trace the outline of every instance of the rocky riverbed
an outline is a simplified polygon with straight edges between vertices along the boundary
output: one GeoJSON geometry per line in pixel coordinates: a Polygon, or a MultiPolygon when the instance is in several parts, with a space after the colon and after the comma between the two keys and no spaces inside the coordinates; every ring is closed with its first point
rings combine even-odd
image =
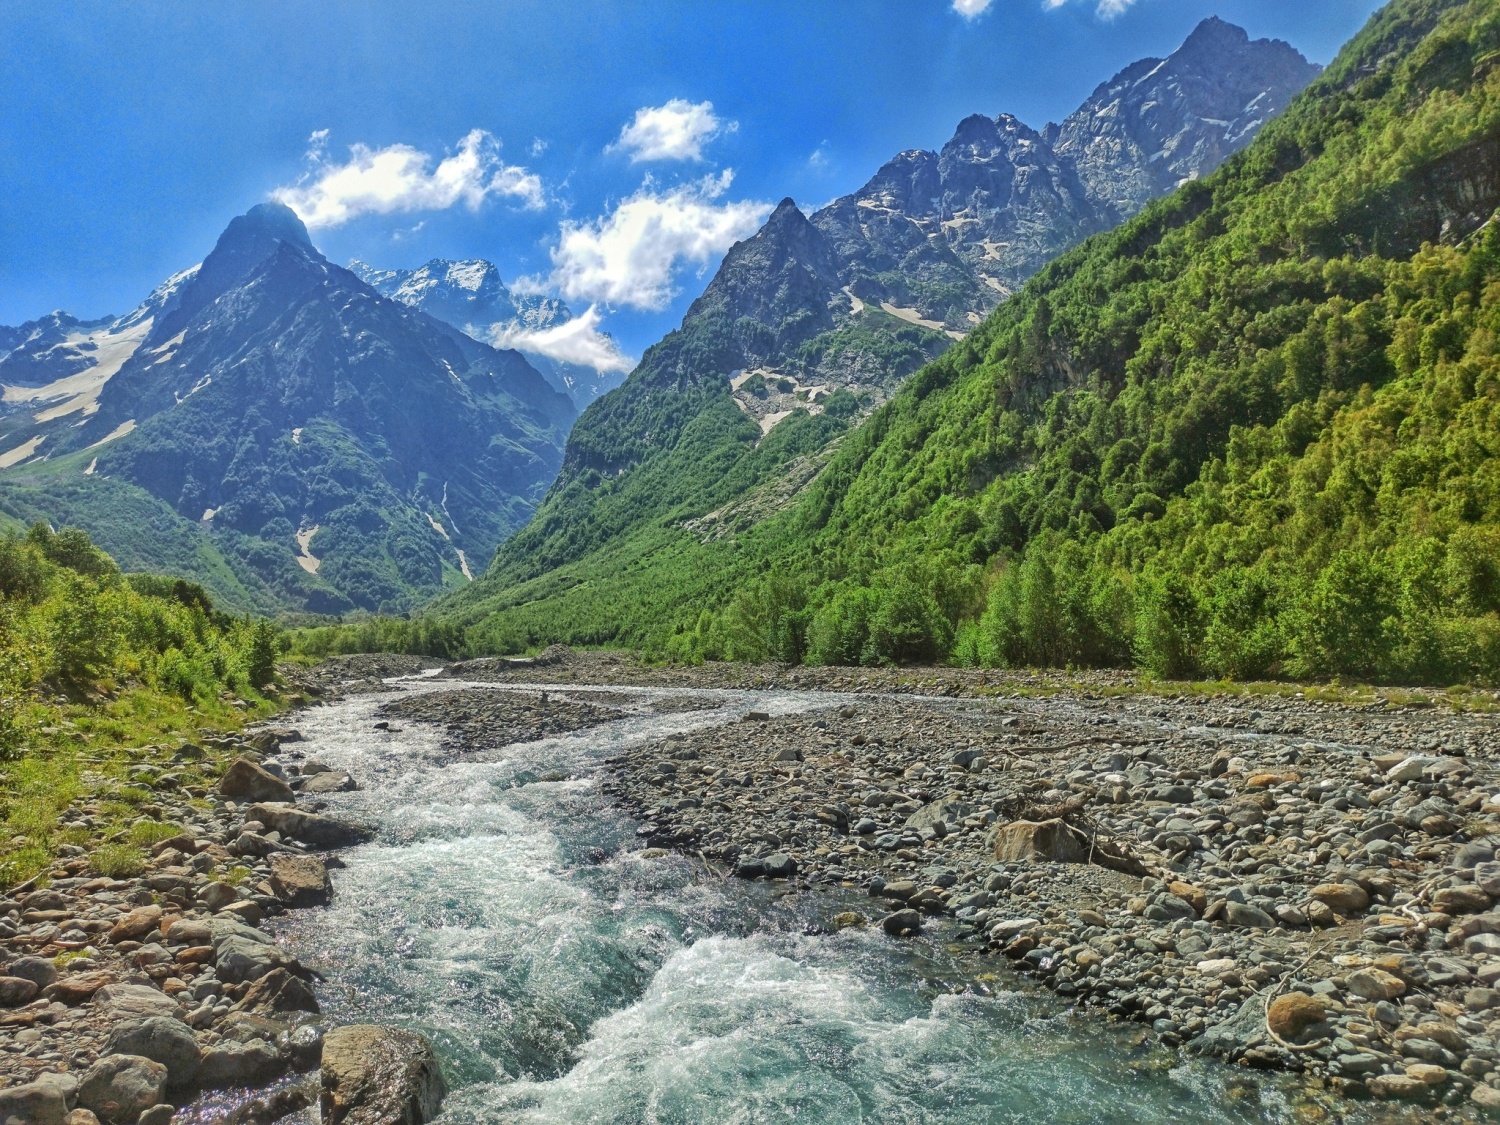
{"type": "MultiPolygon", "coordinates": [[[[476,661],[443,669],[413,658],[351,657],[298,675],[307,691],[375,692],[386,676],[427,671],[433,683],[379,710],[378,731],[437,721],[448,731],[434,766],[622,718],[723,706],[708,688],[829,690],[829,705],[774,717],[764,712],[633,746],[607,764],[604,794],[637,816],[643,857],[684,852],[726,876],[772,881],[787,894],[824,885],[859,895],[833,926],[882,928],[896,940],[935,930],[983,960],[1028,973],[1081,1011],[1142,1024],[1155,1042],[1256,1067],[1298,1069],[1327,1090],[1408,1104],[1431,1116],[1483,1120],[1500,1105],[1500,767],[1496,717],[1387,702],[1133,693],[1127,676],[1101,676],[1081,684],[969,672],[650,667],[616,656],[555,651],[535,661],[476,661]],[[443,686],[444,679],[495,681],[496,688],[443,686]]],[[[215,794],[180,792],[170,774],[136,779],[155,790],[141,815],[180,827],[137,876],[107,878],[76,857],[0,902],[0,1120],[152,1125],[201,1120],[269,1121],[321,1100],[325,1120],[378,1120],[408,1104],[436,1107],[443,1080],[424,1043],[374,1028],[342,1028],[330,1054],[317,999],[318,976],[276,941],[276,917],[326,902],[338,849],[370,834],[322,805],[366,780],[320,765],[301,749],[293,719],[216,746],[231,763],[215,794]],[[351,1062],[364,1054],[380,1062],[371,1073],[351,1062]]],[[[83,801],[67,815],[83,829],[99,811],[83,801]]]]}

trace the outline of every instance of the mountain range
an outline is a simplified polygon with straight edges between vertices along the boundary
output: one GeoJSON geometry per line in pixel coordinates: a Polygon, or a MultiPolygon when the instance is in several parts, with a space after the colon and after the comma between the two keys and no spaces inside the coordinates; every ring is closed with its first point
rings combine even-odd
{"type": "Polygon", "coordinates": [[[17,345],[0,357],[5,413],[0,420],[0,509],[15,519],[80,524],[126,567],[165,569],[197,578],[232,606],[322,612],[407,609],[481,568],[498,541],[523,523],[556,471],[575,408],[514,350],[497,350],[420,311],[385,297],[317,252],[297,215],[281,204],[262,204],[231,222],[203,263],[172,278],[125,318],[83,324],[57,313],[12,334],[17,345]]]}
{"type": "Polygon", "coordinates": [[[447,323],[488,344],[511,339],[522,342],[518,349],[555,389],[569,396],[579,411],[624,380],[624,372],[618,369],[604,371],[525,345],[528,340],[534,345],[547,338],[544,334],[574,320],[573,313],[561,299],[540,294],[518,293],[505,285],[496,266],[482,259],[451,260],[435,259],[416,269],[381,270],[355,259],[348,267],[353,273],[383,295],[447,323]]]}
{"type": "Polygon", "coordinates": [[[581,600],[578,568],[610,574],[697,539],[741,532],[786,505],[819,471],[851,425],[884,403],[910,375],[958,342],[1052,257],[1137,213],[1154,196],[1210,173],[1226,155],[1244,147],[1320,70],[1280,40],[1253,40],[1238,27],[1210,18],[1167,58],[1141,60],[1102,85],[1065,122],[1036,131],[1008,115],[967,117],[940,152],[908,151],[888,162],[859,190],[807,215],[784,199],[757,234],[734,247],[678,329],[648,351],[624,384],[584,411],[569,437],[561,474],[531,525],[504,544],[488,577],[453,601],[452,612],[496,630],[496,643],[528,643],[538,636],[505,632],[509,605],[546,603],[549,622],[564,636],[575,613],[587,637],[631,630],[629,601],[601,628],[592,607],[563,608],[544,601],[560,591],[570,607],[581,600]]]}

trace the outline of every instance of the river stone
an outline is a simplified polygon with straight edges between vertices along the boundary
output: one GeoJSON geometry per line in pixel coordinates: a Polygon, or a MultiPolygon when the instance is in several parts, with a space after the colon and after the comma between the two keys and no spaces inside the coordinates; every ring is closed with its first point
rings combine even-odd
{"type": "Polygon", "coordinates": [[[22,977],[0,976],[0,1008],[13,1008],[29,1003],[37,994],[39,990],[36,982],[22,977]]]}
{"type": "Polygon", "coordinates": [[[102,989],[114,983],[117,977],[105,970],[80,973],[72,973],[64,975],[43,991],[44,997],[71,1006],[80,1004],[88,1000],[102,989]]]}
{"type": "Polygon", "coordinates": [[[325,864],[315,857],[278,854],[270,857],[271,885],[277,897],[291,907],[309,907],[327,904],[331,893],[331,884],[325,864]]]}
{"type": "Polygon", "coordinates": [[[257,820],[287,837],[318,848],[341,848],[367,842],[375,837],[375,831],[368,826],[317,814],[303,812],[289,806],[269,804],[257,804],[250,806],[246,819],[257,820]]]}
{"type": "Polygon", "coordinates": [[[96,1007],[103,1009],[112,1020],[125,1020],[155,1016],[174,1017],[182,1013],[178,1002],[154,986],[127,984],[108,984],[94,994],[93,1002],[96,1007]]]}
{"type": "Polygon", "coordinates": [[[212,928],[209,922],[199,919],[178,919],[168,927],[166,938],[169,945],[184,945],[196,947],[212,944],[212,928]]]}
{"type": "Polygon", "coordinates": [[[0,1122],[15,1122],[21,1125],[65,1125],[69,1112],[69,1105],[77,1095],[78,1080],[69,1074],[47,1073],[36,1077],[32,1082],[0,1090],[0,1122]]]}
{"type": "Polygon", "coordinates": [[[1230,901],[1225,904],[1225,918],[1230,925],[1242,928],[1273,929],[1277,923],[1263,910],[1247,904],[1230,901]]]}
{"type": "Polygon", "coordinates": [[[324,1037],[321,1073],[321,1118],[323,1125],[421,1125],[436,1116],[447,1089],[429,1041],[409,1032],[371,1025],[351,1025],[333,1029],[324,1037]]]}
{"type": "Polygon", "coordinates": [[[1407,985],[1401,978],[1377,968],[1365,968],[1350,974],[1348,981],[1348,990],[1358,996],[1371,1001],[1389,1000],[1401,995],[1406,991],[1407,985]]]}
{"type": "Polygon", "coordinates": [[[352,791],[357,787],[353,778],[348,773],[322,772],[307,778],[300,787],[300,792],[305,795],[313,795],[352,791]]]}
{"type": "Polygon", "coordinates": [[[240,1002],[239,1007],[246,1010],[259,1010],[278,1013],[291,1012],[319,1012],[319,1006],[312,988],[304,981],[282,968],[276,968],[256,980],[240,1002]]]}
{"type": "Polygon", "coordinates": [[[1380,1098],[1407,1098],[1425,1092],[1427,1086],[1419,1080],[1404,1074],[1380,1074],[1367,1079],[1366,1084],[1373,1095],[1380,1098]]]}
{"type": "Polygon", "coordinates": [[[147,1058],[166,1066],[168,1086],[183,1087],[196,1077],[202,1054],[191,1029],[179,1020],[164,1016],[152,1016],[144,1018],[114,1023],[105,1046],[106,1055],[129,1055],[147,1058]]]}
{"type": "Polygon", "coordinates": [[[790,878],[797,873],[797,863],[794,858],[783,853],[777,853],[765,858],[763,862],[764,874],[770,878],[790,878]]]}
{"type": "Polygon", "coordinates": [[[1191,1043],[1192,1049],[1204,1053],[1223,1056],[1234,1056],[1263,1040],[1266,1011],[1264,1000],[1260,995],[1253,995],[1245,1000],[1235,1015],[1208,1029],[1198,1040],[1191,1043]]]}
{"type": "Polygon", "coordinates": [[[223,796],[237,800],[287,802],[293,801],[295,794],[288,783],[248,759],[240,758],[232,762],[221,779],[219,791],[223,796]]]}
{"type": "Polygon", "coordinates": [[[256,980],[282,964],[284,960],[279,950],[268,936],[231,916],[219,915],[212,922],[216,973],[220,980],[230,983],[256,980]]]}
{"type": "Polygon", "coordinates": [[[1294,1040],[1303,1030],[1324,1020],[1327,1014],[1322,1003],[1309,995],[1299,992],[1290,992],[1276,998],[1268,1008],[1267,1021],[1271,1030],[1283,1039],[1294,1040]]]}
{"type": "Polygon", "coordinates": [[[145,1057],[117,1054],[100,1058],[83,1074],[78,1091],[78,1101],[83,1107],[92,1111],[107,1125],[134,1125],[142,1112],[163,1101],[168,1072],[166,1066],[145,1057]]]}
{"type": "Polygon", "coordinates": [[[45,989],[58,979],[58,971],[51,959],[35,956],[25,956],[12,961],[5,971],[8,976],[26,979],[35,983],[39,989],[45,989]]]}
{"type": "Polygon", "coordinates": [[[958,826],[966,816],[973,814],[973,807],[965,802],[947,799],[929,802],[906,820],[906,826],[913,829],[934,828],[940,823],[947,827],[958,826]]]}
{"type": "Polygon", "coordinates": [[[204,1052],[200,1064],[197,1079],[203,1088],[223,1088],[258,1084],[274,1077],[282,1068],[283,1060],[274,1047],[262,1039],[256,1038],[244,1043],[225,1041],[204,1052]]]}
{"type": "Polygon", "coordinates": [[[1313,899],[1323,903],[1339,913],[1347,915],[1363,912],[1370,904],[1369,894],[1356,883],[1330,883],[1316,886],[1310,893],[1313,899]]]}
{"type": "Polygon", "coordinates": [[[146,1109],[138,1119],[136,1125],[170,1125],[176,1112],[176,1107],[169,1103],[163,1103],[146,1109]]]}
{"type": "Polygon", "coordinates": [[[108,936],[110,942],[115,943],[134,940],[140,940],[159,927],[163,914],[162,907],[155,905],[149,905],[132,910],[118,920],[109,931],[108,936]]]}
{"type": "Polygon", "coordinates": [[[1080,830],[1059,818],[1040,822],[1016,821],[995,828],[989,837],[993,858],[999,862],[1026,863],[1040,862],[1093,863],[1130,874],[1143,874],[1145,869],[1138,861],[1118,853],[1102,842],[1092,841],[1080,830]]]}
{"type": "Polygon", "coordinates": [[[1434,910],[1449,914],[1478,913],[1487,910],[1490,904],[1490,896],[1477,886],[1469,885],[1441,888],[1433,893],[1431,901],[1434,910]]]}
{"type": "Polygon", "coordinates": [[[913,935],[920,932],[922,925],[922,917],[919,911],[912,909],[905,909],[894,912],[881,920],[882,929],[888,934],[900,937],[913,935]]]}

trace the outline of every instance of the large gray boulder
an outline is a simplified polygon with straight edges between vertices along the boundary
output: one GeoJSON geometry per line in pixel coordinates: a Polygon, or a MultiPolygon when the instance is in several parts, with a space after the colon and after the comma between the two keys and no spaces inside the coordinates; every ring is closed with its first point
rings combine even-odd
{"type": "Polygon", "coordinates": [[[200,1062],[197,1081],[204,1088],[222,1088],[255,1085],[272,1079],[284,1068],[286,1061],[275,1048],[263,1039],[256,1038],[243,1043],[227,1040],[205,1051],[200,1062]]]}
{"type": "Polygon", "coordinates": [[[322,1053],[322,1084],[321,1109],[323,1125],[422,1125],[437,1114],[447,1089],[430,1042],[413,1033],[371,1025],[352,1025],[334,1029],[325,1036],[322,1053]]]}
{"type": "Polygon", "coordinates": [[[236,983],[257,980],[286,963],[287,959],[269,936],[231,916],[220,915],[211,921],[212,945],[215,952],[215,970],[219,979],[228,983],[236,983]]]}
{"type": "Polygon", "coordinates": [[[162,1064],[141,1056],[117,1054],[103,1057],[93,1064],[83,1076],[78,1088],[78,1102],[82,1107],[92,1111],[105,1125],[134,1125],[143,1111],[163,1102],[167,1081],[167,1068],[162,1064]]]}
{"type": "Polygon", "coordinates": [[[63,1125],[77,1094],[78,1082],[74,1076],[58,1073],[38,1075],[32,1082],[0,1090],[0,1122],[19,1125],[63,1125]]]}
{"type": "Polygon", "coordinates": [[[241,758],[231,763],[221,780],[219,788],[221,795],[238,800],[288,802],[294,800],[293,790],[287,782],[247,759],[241,758]]]}
{"type": "Polygon", "coordinates": [[[257,821],[278,832],[283,836],[313,847],[329,849],[353,846],[374,839],[375,831],[368,826],[327,816],[302,811],[289,805],[275,804],[255,804],[250,807],[246,815],[247,820],[257,821]]]}
{"type": "Polygon", "coordinates": [[[172,1087],[183,1087],[196,1078],[201,1057],[201,1050],[191,1029],[179,1020],[164,1016],[151,1016],[144,1018],[117,1023],[111,1030],[106,1042],[105,1055],[133,1055],[148,1058],[167,1067],[167,1084],[172,1087]]]}
{"type": "Polygon", "coordinates": [[[29,980],[36,984],[39,989],[44,989],[55,982],[58,977],[58,970],[51,959],[35,956],[25,956],[12,961],[5,971],[5,975],[29,980]]]}

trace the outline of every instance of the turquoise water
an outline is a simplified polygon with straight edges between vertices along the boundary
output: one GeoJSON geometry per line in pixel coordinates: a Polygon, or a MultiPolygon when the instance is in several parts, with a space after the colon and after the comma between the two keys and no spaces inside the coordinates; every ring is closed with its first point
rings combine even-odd
{"type": "Polygon", "coordinates": [[[1002,978],[975,990],[965,979],[1000,967],[947,951],[957,929],[905,943],[865,929],[826,933],[831,914],[868,900],[807,893],[781,897],[769,886],[725,880],[685,857],[645,860],[635,849],[635,826],[606,802],[592,777],[602,759],[639,740],[735,719],[751,708],[781,713],[840,705],[823,694],[718,692],[723,710],[628,718],[591,731],[441,764],[440,731],[412,722],[391,733],[372,729],[383,697],[365,697],[317,709],[300,717],[309,755],[351,771],[366,788],[337,798],[340,809],[379,822],[381,840],[345,854],[331,909],[297,914],[281,931],[298,955],[327,975],[319,993],[330,1018],[409,1026],[434,1040],[452,1088],[441,1119],[452,1123],[740,1123],[1267,1122],[1293,1120],[1292,1083],[1205,1062],[1185,1063],[1143,1044],[1141,1032],[1071,1015],[1055,998],[1002,978]],[[516,785],[542,770],[568,770],[568,781],[516,785]]]}

